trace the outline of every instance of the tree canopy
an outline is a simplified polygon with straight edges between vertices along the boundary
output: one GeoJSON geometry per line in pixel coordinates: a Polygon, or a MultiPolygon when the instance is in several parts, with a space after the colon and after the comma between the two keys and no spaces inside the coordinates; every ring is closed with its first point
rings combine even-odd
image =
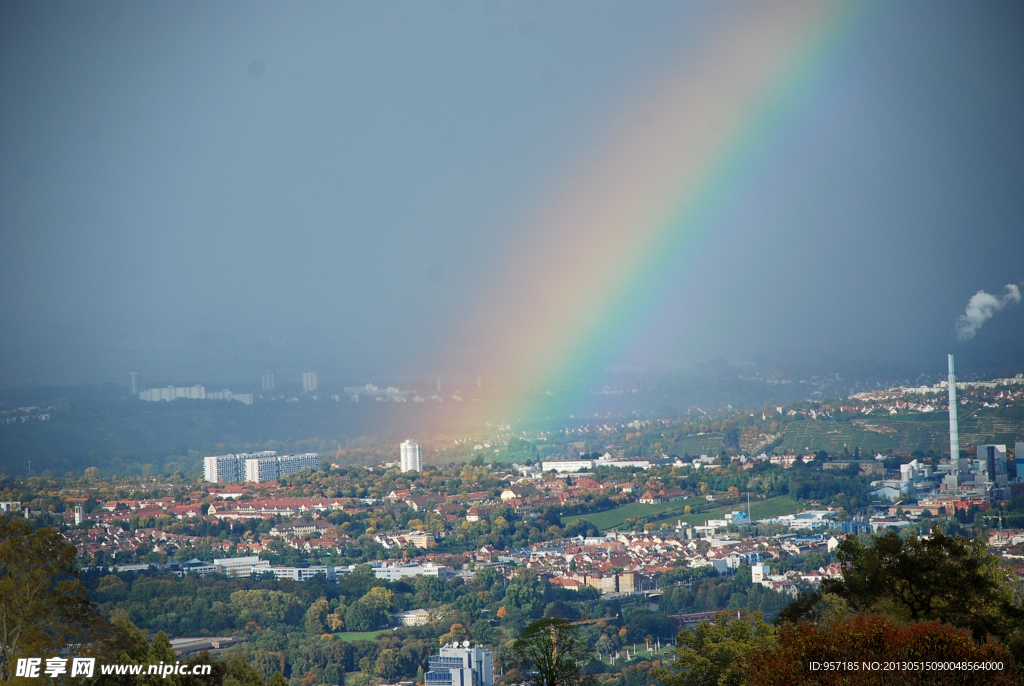
{"type": "Polygon", "coordinates": [[[106,623],[93,609],[75,568],[76,548],[64,540],[58,531],[47,527],[32,531],[30,526],[21,520],[5,517],[0,519],[0,619],[0,680],[11,681],[14,677],[14,667],[19,657],[36,657],[59,654],[69,644],[86,645],[81,654],[106,650],[111,636],[106,623]]]}
{"type": "Polygon", "coordinates": [[[677,634],[677,646],[670,651],[674,659],[665,666],[651,670],[651,677],[666,686],[703,686],[708,683],[720,686],[737,686],[743,683],[747,670],[747,656],[753,648],[771,645],[775,641],[776,629],[765,623],[760,613],[753,613],[746,618],[737,618],[726,612],[721,612],[715,615],[714,622],[700,622],[693,631],[682,631],[677,634]]]}
{"type": "Polygon", "coordinates": [[[842,598],[852,611],[884,614],[908,621],[932,620],[970,630],[976,640],[983,640],[990,634],[1005,640],[1020,629],[1024,613],[1015,598],[1011,577],[1002,568],[998,557],[987,554],[984,540],[944,535],[937,526],[926,538],[902,538],[893,531],[874,538],[872,546],[864,546],[857,537],[850,536],[837,547],[836,555],[843,571],[841,577],[823,580],[818,590],[796,600],[778,615],[783,622],[817,619],[821,612],[823,598],[828,594],[842,598]]]}
{"type": "Polygon", "coordinates": [[[562,619],[548,618],[535,621],[526,627],[512,646],[516,672],[510,681],[531,686],[596,686],[596,681],[592,675],[582,675],[582,667],[588,660],[586,644],[576,627],[562,619]]]}

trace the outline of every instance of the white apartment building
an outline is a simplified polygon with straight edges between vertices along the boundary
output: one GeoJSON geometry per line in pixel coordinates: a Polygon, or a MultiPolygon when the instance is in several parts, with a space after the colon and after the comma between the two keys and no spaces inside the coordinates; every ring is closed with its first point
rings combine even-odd
{"type": "Polygon", "coordinates": [[[263,451],[254,453],[231,454],[216,456],[208,456],[204,458],[204,480],[211,483],[229,483],[243,481],[259,483],[276,480],[283,476],[300,470],[307,467],[316,472],[319,466],[319,454],[311,453],[283,456],[277,456],[275,451],[263,451]]]}
{"type": "Polygon", "coordinates": [[[302,377],[303,388],[304,392],[312,392],[317,390],[318,384],[317,374],[312,372],[305,372],[302,377]]]}
{"type": "Polygon", "coordinates": [[[244,466],[245,481],[249,482],[260,483],[279,479],[281,475],[280,464],[277,457],[261,457],[255,458],[245,459],[244,466]]]}
{"type": "Polygon", "coordinates": [[[156,388],[140,391],[139,396],[140,400],[149,401],[172,401],[180,398],[189,399],[206,399],[205,388],[201,385],[197,385],[190,387],[177,387],[170,385],[164,388],[156,388]]]}
{"type": "Polygon", "coordinates": [[[418,472],[422,471],[422,446],[413,440],[409,439],[400,444],[400,466],[402,472],[418,472]]]}
{"type": "Polygon", "coordinates": [[[261,386],[263,391],[275,390],[275,373],[272,371],[266,371],[262,373],[261,386]]]}

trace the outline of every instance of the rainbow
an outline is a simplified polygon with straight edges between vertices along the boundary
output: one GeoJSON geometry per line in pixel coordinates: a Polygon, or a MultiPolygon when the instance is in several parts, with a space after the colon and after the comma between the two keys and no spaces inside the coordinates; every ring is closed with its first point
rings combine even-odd
{"type": "MultiPolygon", "coordinates": [[[[526,385],[576,376],[601,366],[628,345],[646,308],[653,307],[673,271],[693,259],[713,222],[740,200],[746,180],[763,162],[788,120],[812,95],[831,56],[863,15],[866,5],[815,1],[742,5],[654,95],[633,110],[643,114],[626,118],[604,148],[596,153],[533,222],[516,252],[510,254],[482,295],[466,336],[476,354],[459,361],[526,385]]],[[[504,402],[501,414],[510,420],[527,408],[529,393],[504,402]]]]}

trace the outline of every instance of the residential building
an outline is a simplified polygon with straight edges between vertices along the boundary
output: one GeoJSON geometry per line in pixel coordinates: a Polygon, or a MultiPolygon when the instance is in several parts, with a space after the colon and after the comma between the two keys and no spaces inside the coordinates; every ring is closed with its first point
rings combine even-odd
{"type": "Polygon", "coordinates": [[[208,456],[204,459],[205,481],[215,483],[228,483],[238,481],[246,481],[258,483],[276,480],[283,476],[308,467],[315,472],[319,466],[319,454],[309,453],[299,455],[277,456],[275,451],[265,451],[256,453],[231,454],[218,456],[208,456]]]}
{"type": "Polygon", "coordinates": [[[409,439],[400,444],[400,466],[402,472],[418,472],[422,471],[422,446],[413,440],[409,439]]]}
{"type": "Polygon", "coordinates": [[[318,387],[318,383],[317,374],[313,372],[305,372],[302,377],[303,390],[308,393],[316,391],[318,387]]]}
{"type": "Polygon", "coordinates": [[[180,398],[187,399],[206,399],[205,388],[201,385],[195,385],[191,387],[177,387],[170,385],[164,388],[156,388],[140,391],[139,396],[140,400],[149,401],[172,401],[180,398]]]}
{"type": "Polygon", "coordinates": [[[266,371],[262,373],[261,384],[261,389],[264,391],[270,391],[275,389],[275,373],[272,371],[266,371]]]}
{"type": "Polygon", "coordinates": [[[131,395],[136,396],[142,391],[142,377],[140,372],[129,372],[129,391],[131,395]]]}

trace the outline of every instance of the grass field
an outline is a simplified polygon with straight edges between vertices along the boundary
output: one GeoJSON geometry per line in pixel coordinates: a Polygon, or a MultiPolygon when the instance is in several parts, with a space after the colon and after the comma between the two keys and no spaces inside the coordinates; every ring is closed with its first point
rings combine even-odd
{"type": "MultiPolygon", "coordinates": [[[[755,520],[776,517],[794,513],[802,508],[799,502],[789,496],[779,496],[763,501],[752,500],[750,505],[751,519],[755,520]]],[[[692,525],[704,525],[708,519],[719,518],[735,510],[746,510],[746,502],[733,505],[716,508],[700,513],[682,516],[678,518],[692,525]]]]}
{"type": "MultiPolygon", "coordinates": [[[[708,502],[701,499],[690,499],[682,501],[676,501],[651,505],[632,503],[608,511],[584,515],[575,515],[562,518],[563,524],[581,518],[590,521],[603,532],[623,526],[627,518],[642,518],[645,523],[661,521],[668,519],[685,521],[690,524],[704,524],[708,518],[717,518],[736,509],[745,509],[745,503],[714,508],[703,512],[687,515],[682,514],[686,504],[694,505],[708,502]]],[[[751,501],[751,515],[754,520],[795,513],[801,506],[797,501],[787,496],[781,496],[764,501],[751,501]]]]}
{"type": "Polygon", "coordinates": [[[362,632],[341,632],[333,634],[334,638],[344,641],[349,642],[357,640],[366,640],[371,641],[378,635],[391,629],[383,629],[381,630],[362,632]]]}
{"type": "Polygon", "coordinates": [[[682,513],[686,505],[696,506],[708,502],[703,499],[688,499],[684,500],[653,504],[630,503],[614,509],[596,513],[563,517],[563,524],[578,519],[586,519],[603,531],[622,526],[628,518],[638,517],[647,519],[654,518],[660,519],[676,513],[682,513]]]}

